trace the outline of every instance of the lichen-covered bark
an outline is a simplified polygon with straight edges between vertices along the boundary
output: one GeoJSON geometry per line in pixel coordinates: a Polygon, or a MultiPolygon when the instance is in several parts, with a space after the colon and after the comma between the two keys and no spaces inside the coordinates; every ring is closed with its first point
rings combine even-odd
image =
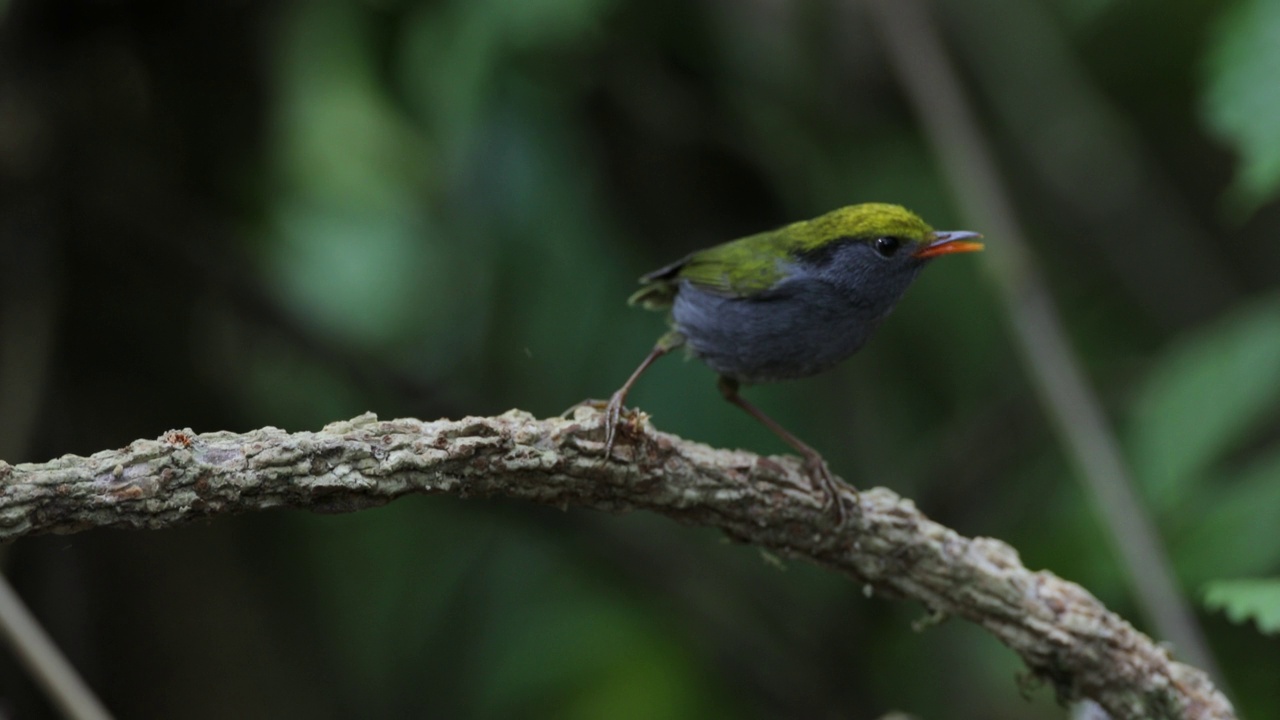
{"type": "Polygon", "coordinates": [[[1173,661],[1168,652],[1108,610],[1082,588],[1048,573],[1027,571],[1012,548],[996,539],[966,538],[926,518],[908,501],[882,488],[846,494],[850,519],[842,528],[833,528],[833,514],[821,508],[822,496],[792,461],[712,448],[628,423],[610,461],[603,460],[599,412],[583,406],[570,418],[537,419],[516,410],[498,417],[426,422],[410,419],[379,421],[372,414],[329,425],[319,432],[290,433],[271,427],[247,433],[177,431],[84,458],[69,455],[43,464],[0,465],[0,541],[43,532],[74,532],[99,527],[161,528],[209,516],[282,507],[341,513],[381,504],[408,493],[511,497],[560,506],[583,506],[614,512],[645,509],[688,523],[719,527],[735,539],[816,562],[847,575],[877,594],[919,600],[937,614],[958,616],[981,625],[1020,655],[1037,676],[1051,681],[1063,699],[1092,698],[1118,718],[1182,718],[1200,720],[1234,718],[1230,704],[1201,671],[1173,661]]]}

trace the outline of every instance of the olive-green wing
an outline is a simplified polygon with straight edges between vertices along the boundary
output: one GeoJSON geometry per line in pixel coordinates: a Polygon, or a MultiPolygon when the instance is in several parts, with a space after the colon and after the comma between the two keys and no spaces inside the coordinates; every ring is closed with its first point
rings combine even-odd
{"type": "Polygon", "coordinates": [[[790,248],[779,246],[778,233],[774,231],[746,237],[693,253],[680,260],[641,277],[642,288],[630,297],[629,303],[641,305],[648,309],[666,309],[673,302],[680,280],[688,281],[704,290],[730,297],[744,297],[756,294],[771,287],[783,276],[778,263],[788,256],[790,248]]]}

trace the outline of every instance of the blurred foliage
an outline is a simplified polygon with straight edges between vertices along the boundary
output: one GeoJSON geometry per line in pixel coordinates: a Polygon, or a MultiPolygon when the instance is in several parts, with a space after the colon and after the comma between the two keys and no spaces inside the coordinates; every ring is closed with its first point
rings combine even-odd
{"type": "MultiPolygon", "coordinates": [[[[1213,484],[1210,479],[1225,474],[1220,464],[1228,453],[1273,427],[1280,407],[1280,297],[1270,296],[1234,311],[1232,315],[1199,330],[1183,334],[1174,346],[1162,351],[1148,369],[1145,379],[1139,386],[1130,422],[1135,472],[1146,487],[1150,499],[1162,512],[1183,504],[1200,505],[1204,499],[1195,496],[1196,491],[1213,484]]],[[[1280,446],[1273,458],[1261,462],[1280,469],[1280,446]]]]}
{"type": "MultiPolygon", "coordinates": [[[[663,330],[661,317],[624,307],[636,277],[696,248],[859,201],[902,202],[940,227],[964,227],[857,1],[371,0],[221,4],[24,0],[0,5],[0,456],[12,462],[91,452],[177,428],[311,428],[371,410],[383,417],[491,414],[516,406],[544,416],[614,391],[663,330]]],[[[829,573],[728,545],[715,533],[641,516],[616,517],[474,499],[415,498],[350,516],[262,515],[160,533],[95,533],[23,541],[8,551],[5,570],[120,717],[873,717],[891,710],[955,719],[1062,718],[1049,690],[1020,696],[1018,659],[979,629],[959,621],[912,633],[920,607],[873,598],[829,573]]],[[[1280,573],[1272,510],[1280,503],[1280,133],[1280,93],[1274,80],[1280,16],[1268,0],[937,0],[937,17],[977,101],[1070,331],[1112,414],[1188,593],[1209,586],[1211,605],[1264,622],[1272,602],[1219,579],[1280,573]]],[[[748,396],[820,450],[855,485],[890,485],[960,532],[1009,540],[1027,563],[1075,580],[1141,626],[1105,534],[1044,423],[977,260],[954,258],[930,268],[865,350],[836,371],[804,381],[747,389],[748,396]]],[[[721,400],[706,367],[671,359],[657,364],[630,397],[661,429],[717,445],[785,452],[776,438],[721,400]]],[[[1280,647],[1209,612],[1202,617],[1242,715],[1268,716],[1280,647]]],[[[52,710],[9,657],[0,656],[0,714],[52,718],[52,710]]]]}
{"type": "Polygon", "coordinates": [[[1280,116],[1280,92],[1275,81],[1280,71],[1280,4],[1271,0],[1246,0],[1222,14],[1208,56],[1208,83],[1204,100],[1205,114],[1211,128],[1235,147],[1240,159],[1237,175],[1232,189],[1238,203],[1252,209],[1275,196],[1280,189],[1280,134],[1274,120],[1280,116]]]}
{"type": "Polygon", "coordinates": [[[1242,623],[1252,620],[1256,623],[1259,631],[1266,634],[1280,634],[1280,579],[1246,579],[1242,580],[1220,580],[1210,583],[1205,590],[1205,604],[1212,609],[1224,611],[1233,622],[1242,623]]]}
{"type": "Polygon", "coordinates": [[[1130,423],[1134,468],[1152,506],[1166,526],[1179,529],[1172,549],[1180,576],[1188,587],[1204,587],[1204,603],[1209,609],[1222,610],[1237,624],[1254,618],[1264,634],[1280,630],[1280,584],[1273,580],[1222,580],[1216,578],[1268,573],[1280,565],[1280,546],[1270,525],[1259,519],[1259,509],[1280,507],[1280,445],[1273,436],[1280,405],[1280,299],[1272,295],[1234,311],[1232,315],[1196,331],[1184,333],[1175,346],[1163,351],[1151,365],[1139,394],[1130,423]],[[1233,456],[1244,446],[1250,446],[1244,468],[1232,467],[1233,456]]]}

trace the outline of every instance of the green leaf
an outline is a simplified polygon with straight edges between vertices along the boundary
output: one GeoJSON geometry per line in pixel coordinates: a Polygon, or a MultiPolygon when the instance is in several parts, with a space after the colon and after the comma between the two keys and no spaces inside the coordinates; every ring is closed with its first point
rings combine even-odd
{"type": "Polygon", "coordinates": [[[1275,195],[1280,188],[1280,88],[1276,81],[1280,74],[1280,3],[1270,0],[1245,0],[1226,12],[1213,35],[1206,61],[1208,80],[1202,108],[1207,123],[1213,132],[1233,147],[1239,156],[1240,164],[1231,192],[1232,200],[1251,210],[1275,195]]]}
{"type": "Polygon", "coordinates": [[[1240,624],[1252,619],[1263,634],[1280,634],[1280,578],[1256,579],[1216,580],[1205,586],[1204,603],[1208,609],[1224,611],[1231,621],[1240,624]]]}
{"type": "Polygon", "coordinates": [[[1198,500],[1190,504],[1193,509],[1177,519],[1179,528],[1171,531],[1175,559],[1180,577],[1192,586],[1223,575],[1248,576],[1269,572],[1280,563],[1280,543],[1275,543],[1275,527],[1261,518],[1270,508],[1280,507],[1280,452],[1273,453],[1251,462],[1248,467],[1225,482],[1216,483],[1200,494],[1198,500]]]}
{"type": "Polygon", "coordinates": [[[1195,486],[1227,451],[1250,436],[1280,403],[1280,298],[1271,297],[1184,338],[1160,358],[1139,392],[1130,427],[1131,448],[1136,475],[1157,507],[1166,510],[1189,498],[1195,486]]]}

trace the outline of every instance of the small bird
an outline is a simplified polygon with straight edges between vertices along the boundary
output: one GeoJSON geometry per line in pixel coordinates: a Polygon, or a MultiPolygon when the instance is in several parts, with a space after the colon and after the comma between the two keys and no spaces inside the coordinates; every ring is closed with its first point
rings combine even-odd
{"type": "Polygon", "coordinates": [[[928,260],[942,255],[982,250],[978,232],[936,231],[915,214],[896,204],[868,203],[844,207],[815,218],[707,248],[639,278],[642,286],[627,302],[653,310],[669,310],[672,329],[663,336],[605,407],[605,457],[610,458],[625,398],[642,373],[660,357],[682,346],[719,374],[718,388],[724,398],[753,416],[803,456],[805,469],[825,494],[824,508],[834,504],[838,526],[845,521],[834,479],[821,455],[740,395],[741,385],[799,378],[821,373],[856,352],[893,308],[928,260]]]}

